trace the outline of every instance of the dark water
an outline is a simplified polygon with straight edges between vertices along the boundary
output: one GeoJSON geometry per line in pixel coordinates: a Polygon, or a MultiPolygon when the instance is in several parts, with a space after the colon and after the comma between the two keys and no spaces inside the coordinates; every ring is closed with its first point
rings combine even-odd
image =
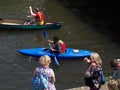
{"type": "Polygon", "coordinates": [[[97,0],[74,0],[76,1],[70,0],[57,0],[63,3],[61,4],[63,4],[68,8],[72,10],[75,14],[79,16],[82,20],[98,30],[99,31],[107,35],[114,41],[119,43],[120,42],[119,29],[119,21],[120,17],[119,10],[120,9],[119,2],[116,1],[116,2],[111,1],[107,2],[106,2],[103,0],[95,1],[97,0]]]}
{"type": "MultiPolygon", "coordinates": [[[[114,58],[119,58],[120,54],[119,52],[120,48],[116,43],[111,41],[108,37],[103,35],[95,30],[94,29],[83,22],[80,21],[79,17],[75,16],[71,11],[63,7],[60,3],[55,0],[45,0],[45,2],[41,2],[40,0],[0,0],[0,17],[3,18],[12,18],[27,19],[26,15],[29,14],[28,10],[28,6],[32,4],[33,8],[37,7],[41,7],[44,12],[46,16],[46,21],[59,21],[63,22],[63,25],[61,29],[55,30],[48,30],[47,33],[49,38],[52,38],[52,36],[57,35],[63,40],[66,42],[68,48],[69,47],[73,48],[84,49],[94,51],[99,53],[103,61],[105,75],[107,76],[112,75],[112,72],[110,68],[109,62],[114,58]]],[[[34,68],[39,65],[37,60],[36,58],[28,57],[21,55],[17,52],[18,49],[23,48],[30,48],[41,47],[46,46],[44,38],[42,35],[41,31],[23,31],[17,30],[19,31],[7,30],[0,30],[0,77],[1,84],[0,85],[0,90],[31,90],[31,79],[34,68]]],[[[53,60],[52,65],[49,67],[53,68],[56,75],[56,86],[57,90],[63,90],[69,88],[78,87],[84,85],[83,76],[84,78],[84,73],[87,67],[87,63],[86,65],[81,59],[77,60],[60,60],[61,67],[57,67],[53,60]]]]}

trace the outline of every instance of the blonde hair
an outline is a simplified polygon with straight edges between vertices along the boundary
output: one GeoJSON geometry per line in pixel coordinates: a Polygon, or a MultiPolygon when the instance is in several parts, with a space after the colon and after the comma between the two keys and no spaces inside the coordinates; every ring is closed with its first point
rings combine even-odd
{"type": "Polygon", "coordinates": [[[102,61],[98,53],[95,52],[91,54],[90,57],[92,61],[98,65],[102,65],[102,61]]]}
{"type": "Polygon", "coordinates": [[[45,56],[41,56],[39,59],[39,62],[41,66],[46,66],[50,64],[51,60],[51,58],[47,55],[43,55],[45,56]]]}

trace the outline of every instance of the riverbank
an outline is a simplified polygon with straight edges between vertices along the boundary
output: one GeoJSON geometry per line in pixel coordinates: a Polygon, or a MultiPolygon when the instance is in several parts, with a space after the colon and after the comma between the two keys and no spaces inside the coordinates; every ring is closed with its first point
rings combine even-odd
{"type": "MultiPolygon", "coordinates": [[[[89,90],[89,87],[85,86],[81,86],[83,87],[79,87],[68,89],[64,89],[67,90],[89,90]]],[[[107,86],[107,84],[103,85],[102,86],[100,89],[101,90],[109,90],[107,86]]]]}

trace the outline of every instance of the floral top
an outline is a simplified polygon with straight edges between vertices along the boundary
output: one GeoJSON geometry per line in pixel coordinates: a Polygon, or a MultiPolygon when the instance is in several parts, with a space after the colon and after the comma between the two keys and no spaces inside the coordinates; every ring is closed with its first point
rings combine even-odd
{"type": "Polygon", "coordinates": [[[95,84],[100,84],[101,80],[102,68],[98,66],[91,68],[90,73],[91,76],[93,80],[94,85],[95,84]]]}
{"type": "Polygon", "coordinates": [[[43,67],[39,67],[38,69],[38,73],[40,69],[41,70],[41,74],[44,73],[48,76],[49,85],[48,89],[45,90],[56,90],[54,83],[52,80],[53,77],[52,76],[51,72],[53,72],[53,69],[52,69],[48,67],[47,68],[43,67]]]}
{"type": "MultiPolygon", "coordinates": [[[[48,87],[49,88],[43,90],[56,90],[54,83],[52,79],[53,79],[53,77],[51,73],[53,72],[53,69],[52,69],[48,67],[38,67],[38,70],[36,77],[40,76],[38,74],[42,74],[44,77],[44,75],[47,76],[49,82],[48,87]]],[[[35,90],[42,90],[38,88],[40,87],[39,86],[40,85],[36,86],[32,89],[35,90]]]]}
{"type": "Polygon", "coordinates": [[[98,66],[94,66],[93,68],[92,66],[90,70],[86,72],[84,80],[85,80],[86,87],[87,86],[91,87],[89,88],[95,88],[93,89],[99,90],[99,89],[101,86],[102,85],[101,80],[101,74],[103,73],[102,68],[103,67],[98,66]]]}

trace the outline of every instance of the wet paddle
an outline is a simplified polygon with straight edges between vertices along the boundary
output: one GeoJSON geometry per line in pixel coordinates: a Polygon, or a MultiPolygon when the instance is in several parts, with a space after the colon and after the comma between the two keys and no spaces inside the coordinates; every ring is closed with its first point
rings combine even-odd
{"type": "MultiPolygon", "coordinates": [[[[42,33],[45,39],[47,40],[48,38],[47,34],[45,30],[42,30],[42,33]]],[[[59,66],[60,65],[55,54],[53,52],[54,59],[57,65],[59,66]]],[[[48,44],[50,49],[52,52],[52,48],[49,42],[48,44]]]]}

